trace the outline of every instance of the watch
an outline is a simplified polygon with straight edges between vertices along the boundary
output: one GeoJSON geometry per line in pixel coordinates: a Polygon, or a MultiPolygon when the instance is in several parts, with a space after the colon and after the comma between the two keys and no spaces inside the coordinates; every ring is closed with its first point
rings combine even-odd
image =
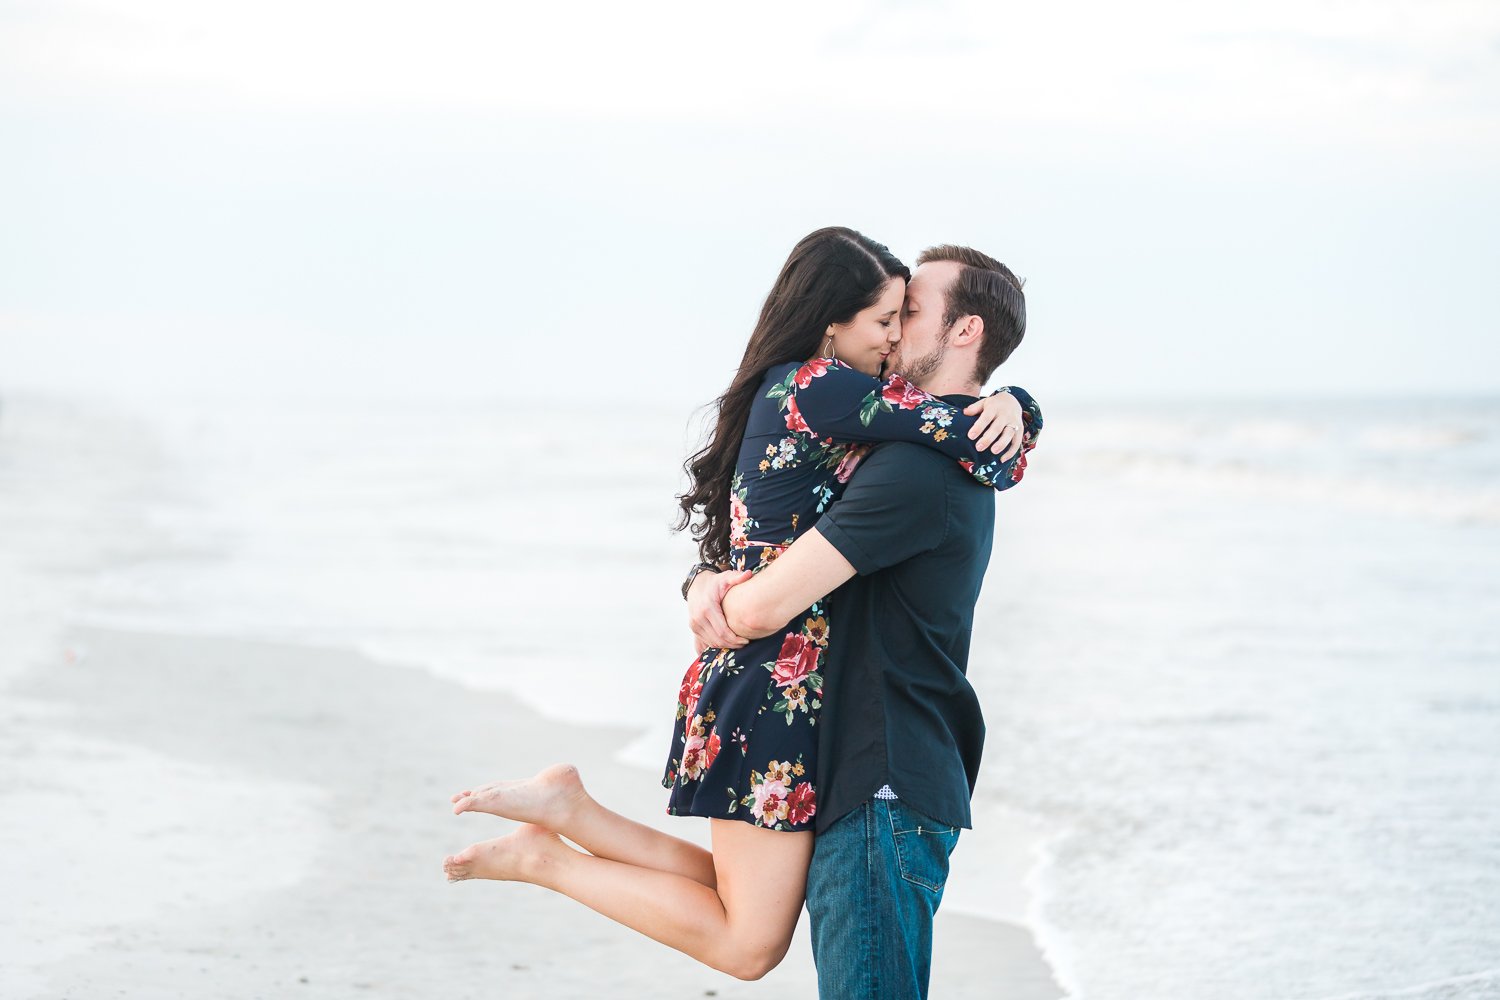
{"type": "Polygon", "coordinates": [[[682,586],[681,591],[683,599],[686,600],[691,586],[698,574],[706,570],[718,571],[718,566],[705,562],[701,562],[696,564],[690,569],[682,586]]]}

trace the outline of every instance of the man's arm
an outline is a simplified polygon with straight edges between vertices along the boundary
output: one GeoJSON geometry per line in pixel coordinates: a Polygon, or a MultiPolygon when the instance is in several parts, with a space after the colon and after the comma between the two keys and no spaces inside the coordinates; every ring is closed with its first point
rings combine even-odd
{"type": "Polygon", "coordinates": [[[779,630],[793,618],[855,575],[855,567],[813,527],[801,536],[769,565],[744,582],[730,588],[723,598],[723,614],[729,626],[736,634],[751,639],[769,635],[779,630]]]}
{"type": "MultiPolygon", "coordinates": [[[[722,596],[723,613],[731,630],[750,639],[775,632],[796,615],[858,573],[867,575],[939,545],[946,528],[946,494],[942,476],[933,476],[935,455],[922,455],[923,449],[907,444],[885,444],[876,448],[855,472],[845,493],[818,522],[762,571],[730,588],[722,596]]],[[[727,575],[701,573],[689,594],[690,612],[707,601],[720,601],[714,589],[727,575]]]]}

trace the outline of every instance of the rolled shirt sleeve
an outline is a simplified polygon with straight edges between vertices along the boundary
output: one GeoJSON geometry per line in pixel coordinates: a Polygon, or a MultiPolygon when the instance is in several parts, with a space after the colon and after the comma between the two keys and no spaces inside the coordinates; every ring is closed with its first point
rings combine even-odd
{"type": "Polygon", "coordinates": [[[858,466],[845,492],[814,528],[845,557],[860,575],[867,575],[896,564],[935,547],[943,541],[947,528],[947,477],[931,475],[925,467],[934,459],[942,460],[937,454],[917,445],[895,442],[877,446],[858,466]]]}

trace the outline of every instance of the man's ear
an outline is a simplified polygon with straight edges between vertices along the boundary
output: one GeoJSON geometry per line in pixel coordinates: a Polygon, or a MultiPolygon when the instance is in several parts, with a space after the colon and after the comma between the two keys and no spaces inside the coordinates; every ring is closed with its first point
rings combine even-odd
{"type": "Polygon", "coordinates": [[[952,346],[964,347],[969,346],[977,342],[983,335],[984,322],[981,317],[972,314],[964,318],[963,322],[957,329],[950,340],[952,346]]]}

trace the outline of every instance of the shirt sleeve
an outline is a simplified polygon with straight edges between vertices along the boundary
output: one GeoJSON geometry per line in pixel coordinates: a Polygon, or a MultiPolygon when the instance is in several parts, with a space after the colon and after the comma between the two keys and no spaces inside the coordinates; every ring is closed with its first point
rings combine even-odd
{"type": "MultiPolygon", "coordinates": [[[[962,413],[962,408],[934,397],[895,374],[881,381],[833,359],[815,359],[791,372],[767,394],[778,399],[789,431],[846,442],[909,442],[932,448],[955,460],[979,482],[1003,490],[1021,480],[1016,465],[1023,471],[1026,445],[1005,463],[989,451],[980,453],[967,435],[977,419],[962,413]]],[[[1035,402],[1024,391],[1008,388],[1023,406],[1023,421],[1035,402]]]]}
{"type": "Polygon", "coordinates": [[[942,542],[947,532],[948,478],[931,476],[932,468],[923,469],[923,456],[906,445],[891,444],[876,449],[860,464],[845,493],[815,525],[815,529],[847,559],[860,575],[870,574],[932,549],[942,542]]]}

